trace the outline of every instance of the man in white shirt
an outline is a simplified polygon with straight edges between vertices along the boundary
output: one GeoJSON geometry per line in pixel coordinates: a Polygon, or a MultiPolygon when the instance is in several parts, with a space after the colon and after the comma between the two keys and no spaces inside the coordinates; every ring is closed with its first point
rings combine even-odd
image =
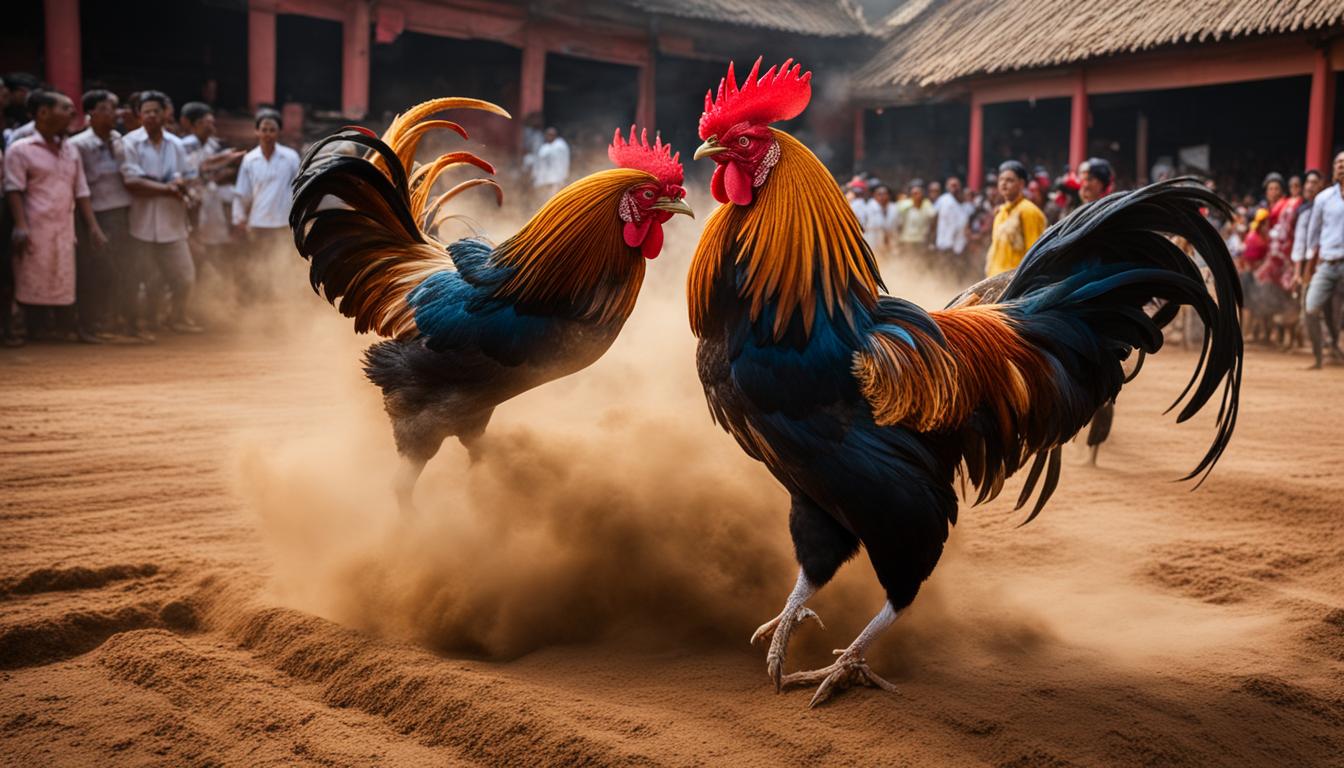
{"type": "Polygon", "coordinates": [[[88,127],[69,140],[80,154],[95,216],[108,241],[102,248],[93,248],[85,227],[77,225],[77,308],[81,330],[87,334],[94,334],[100,324],[104,331],[117,314],[131,323],[137,315],[139,285],[145,274],[138,247],[133,249],[129,232],[129,213],[132,197],[125,185],[121,170],[124,160],[122,137],[115,129],[118,105],[117,96],[108,90],[96,89],[84,94],[82,101],[88,127]]]}
{"type": "Polygon", "coordinates": [[[258,145],[244,156],[238,174],[232,206],[232,219],[235,227],[245,227],[247,236],[252,245],[247,263],[239,265],[240,287],[244,298],[269,298],[274,294],[265,270],[285,255],[293,252],[293,235],[289,225],[293,181],[299,173],[300,157],[295,151],[278,143],[282,122],[281,114],[273,110],[262,110],[257,114],[255,122],[258,145]]]}
{"type": "MultiPolygon", "coordinates": [[[[195,269],[188,243],[187,195],[189,181],[194,175],[180,139],[164,130],[168,97],[159,91],[146,91],[141,94],[139,113],[141,127],[123,137],[124,160],[121,171],[126,187],[133,196],[130,211],[130,233],[134,242],[158,269],[160,279],[171,292],[169,328],[180,333],[195,333],[203,330],[188,317],[188,303],[195,280],[195,269]]],[[[150,323],[157,321],[157,301],[150,300],[150,323]]],[[[152,300],[160,294],[158,285],[148,292],[152,300]]]]}
{"type": "Polygon", "coordinates": [[[961,184],[959,178],[953,176],[946,179],[945,190],[936,200],[934,204],[936,218],[935,248],[943,259],[950,257],[958,258],[964,253],[967,243],[967,232],[969,221],[969,212],[960,200],[961,184]]]}
{"type": "MultiPolygon", "coordinates": [[[[1307,235],[1309,260],[1306,272],[1310,275],[1305,304],[1307,329],[1312,342],[1314,362],[1310,369],[1320,369],[1323,364],[1322,322],[1326,308],[1332,306],[1344,293],[1344,152],[1340,152],[1333,160],[1333,185],[1320,192],[1313,201],[1307,235]]],[[[1330,352],[1333,363],[1344,363],[1344,354],[1332,339],[1330,352]]]]}
{"type": "Polygon", "coordinates": [[[560,137],[556,128],[549,127],[545,129],[543,144],[537,149],[532,171],[533,190],[538,205],[553,196],[568,180],[570,172],[570,148],[566,141],[560,137]]]}

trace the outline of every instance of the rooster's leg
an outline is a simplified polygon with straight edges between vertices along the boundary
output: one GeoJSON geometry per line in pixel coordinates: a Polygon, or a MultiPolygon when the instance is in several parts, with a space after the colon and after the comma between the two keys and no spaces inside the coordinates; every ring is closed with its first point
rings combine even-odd
{"type": "Polygon", "coordinates": [[[830,698],[837,691],[857,685],[867,685],[894,692],[896,687],[871,671],[865,659],[866,650],[896,619],[901,613],[887,603],[847,649],[834,651],[839,656],[834,663],[822,669],[791,674],[783,677],[782,684],[786,687],[820,684],[808,706],[814,707],[830,698]]]}
{"type": "Polygon", "coordinates": [[[808,608],[804,607],[804,603],[818,590],[808,579],[801,568],[796,584],[780,614],[757,629],[750,640],[753,645],[762,640],[770,638],[770,645],[767,657],[767,671],[779,691],[781,687],[782,670],[786,655],[789,638],[796,627],[808,619],[814,619],[824,630],[824,625],[815,612],[808,608]]]}
{"type": "Polygon", "coordinates": [[[403,455],[395,477],[394,486],[399,508],[403,515],[410,515],[414,513],[413,494],[417,481],[427,462],[427,459],[414,458],[403,455]]]}

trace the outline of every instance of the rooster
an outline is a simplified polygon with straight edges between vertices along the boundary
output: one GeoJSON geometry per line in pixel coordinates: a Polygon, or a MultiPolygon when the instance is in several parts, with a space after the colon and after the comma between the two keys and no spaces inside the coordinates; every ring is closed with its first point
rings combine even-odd
{"type": "Polygon", "coordinates": [[[1213,444],[1188,478],[1206,474],[1224,451],[1236,423],[1243,354],[1238,318],[1241,296],[1234,266],[1218,234],[1199,210],[1226,206],[1200,186],[1177,180],[1107,197],[1082,208],[1044,234],[1004,285],[987,284],[945,310],[931,312],[887,294],[859,224],[829,172],[802,143],[769,124],[799,116],[811,98],[810,76],[791,60],[760,75],[760,59],[740,87],[730,66],[717,91],[706,95],[695,156],[716,162],[710,189],[720,205],[705,224],[688,276],[689,323],[698,339],[697,365],[712,417],[791,493],[789,525],[800,573],[781,613],[755,631],[752,643],[768,640],[767,670],[776,687],[816,685],[812,707],[854,684],[893,689],[865,662],[865,652],[912,602],[939,559],[959,505],[953,482],[960,471],[980,503],[997,496],[1006,478],[1030,466],[1019,508],[1040,488],[1029,522],[1057,488],[1060,449],[1126,381],[1121,363],[1135,351],[1154,353],[1163,343],[1162,329],[1183,305],[1193,307],[1209,330],[1178,421],[1192,416],[1222,389],[1213,444]],[[887,599],[870,623],[830,666],[814,671],[783,674],[789,636],[802,621],[819,618],[805,603],[863,546],[887,599]],[[1187,238],[1210,265],[1215,296],[1210,296],[1198,268],[1165,234],[1187,238]],[[1143,310],[1151,299],[1163,300],[1151,315],[1143,310]]]}
{"type": "Polygon", "coordinates": [[[657,136],[652,146],[632,125],[628,139],[617,130],[607,153],[618,168],[592,173],[557,192],[517,233],[495,246],[481,238],[466,238],[444,245],[431,234],[444,217],[440,207],[465,189],[490,184],[502,203],[502,193],[493,180],[478,178],[461,182],[431,201],[430,190],[441,171],[466,163],[493,174],[492,166],[468,152],[451,152],[418,167],[413,164],[418,142],[429,130],[447,128],[466,138],[468,133],[454,122],[424,119],[447,109],[475,109],[508,117],[500,107],[476,99],[444,98],[421,103],[395,119],[381,139],[363,128],[347,128],[316,143],[305,155],[296,184],[290,221],[299,253],[311,261],[310,282],[345,316],[354,318],[356,332],[372,331],[387,338],[365,351],[365,375],[381,389],[402,463],[395,487],[400,506],[409,511],[416,479],[447,437],[456,436],[475,461],[481,454],[481,439],[496,406],[522,392],[588,367],[611,346],[634,307],[648,261],[659,255],[664,239],[662,227],[675,214],[693,214],[685,201],[681,160],[657,136]],[[365,147],[363,157],[327,148],[365,147]]]}

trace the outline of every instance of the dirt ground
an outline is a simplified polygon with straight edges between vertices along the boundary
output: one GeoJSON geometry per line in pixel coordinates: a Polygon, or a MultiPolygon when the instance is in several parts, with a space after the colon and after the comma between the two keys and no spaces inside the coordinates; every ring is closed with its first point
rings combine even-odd
{"type": "MultiPolygon", "coordinates": [[[[528,394],[500,410],[481,465],[450,444],[430,466],[418,492],[418,518],[400,520],[390,494],[394,452],[375,392],[358,377],[359,339],[315,298],[292,317],[144,347],[44,345],[0,352],[0,763],[24,766],[159,765],[637,765],[1344,766],[1344,516],[1341,512],[1344,368],[1305,373],[1305,357],[1250,352],[1238,431],[1222,463],[1199,491],[1174,481],[1195,463],[1211,434],[1210,418],[1179,426],[1161,412],[1182,387],[1195,358],[1177,349],[1159,354],[1120,398],[1115,429],[1094,470],[1072,446],[1059,492],[1038,520],[1018,530],[1014,482],[997,502],[963,512],[946,557],[912,609],[876,647],[870,660],[900,691],[855,690],[809,712],[810,690],[774,694],[761,651],[747,645],[753,628],[777,612],[793,581],[783,493],[710,422],[694,380],[691,345],[673,287],[652,288],[614,352],[587,372],[528,394]]],[[[862,555],[812,603],[828,627],[800,629],[787,669],[821,666],[863,626],[882,600],[862,555]]]]}

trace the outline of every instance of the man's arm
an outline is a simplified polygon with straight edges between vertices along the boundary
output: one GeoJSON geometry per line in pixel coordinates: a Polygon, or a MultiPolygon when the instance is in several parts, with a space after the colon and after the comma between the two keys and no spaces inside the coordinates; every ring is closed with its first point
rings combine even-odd
{"type": "Polygon", "coordinates": [[[235,184],[235,194],[231,209],[232,222],[235,227],[241,228],[247,223],[252,194],[249,167],[245,161],[240,167],[235,184]]]}
{"type": "Polygon", "coordinates": [[[76,198],[76,207],[81,217],[84,221],[95,246],[100,248],[107,244],[108,239],[101,229],[91,206],[91,202],[88,196],[76,198]]]}
{"type": "Polygon", "coordinates": [[[13,255],[18,258],[26,254],[28,243],[28,228],[24,209],[22,191],[10,191],[5,194],[13,220],[11,238],[14,248],[13,255]]]}

